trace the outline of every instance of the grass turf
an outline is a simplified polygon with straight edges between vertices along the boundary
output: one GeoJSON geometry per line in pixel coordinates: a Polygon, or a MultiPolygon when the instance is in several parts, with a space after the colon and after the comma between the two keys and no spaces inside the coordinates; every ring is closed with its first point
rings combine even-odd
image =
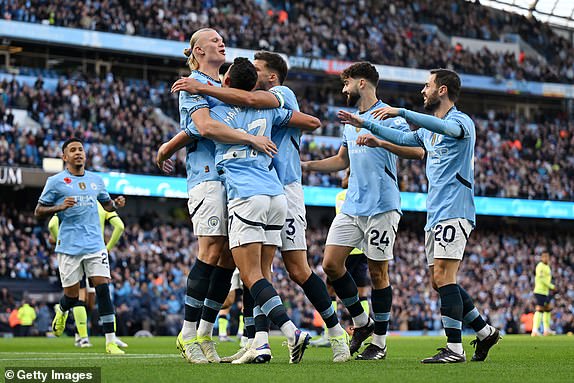
{"type": "MultiPolygon", "coordinates": [[[[529,336],[505,336],[498,345],[493,348],[486,362],[445,365],[421,365],[419,359],[432,355],[436,347],[444,346],[444,338],[430,337],[389,337],[389,353],[387,359],[382,361],[353,361],[342,364],[331,363],[331,349],[309,347],[301,365],[288,365],[288,349],[281,346],[282,338],[272,338],[271,344],[274,357],[269,365],[191,365],[184,361],[176,351],[174,337],[139,338],[121,338],[129,344],[126,356],[109,356],[104,353],[104,338],[92,338],[93,348],[81,349],[73,347],[73,338],[18,338],[0,339],[0,371],[3,375],[4,367],[102,367],[102,382],[205,382],[317,382],[321,379],[340,382],[465,382],[574,382],[574,337],[562,336],[533,338],[529,336]]],[[[217,345],[220,355],[230,355],[238,349],[237,343],[222,343],[217,345]]],[[[464,342],[468,360],[472,356],[473,350],[469,343],[472,338],[465,337],[464,342]]]]}

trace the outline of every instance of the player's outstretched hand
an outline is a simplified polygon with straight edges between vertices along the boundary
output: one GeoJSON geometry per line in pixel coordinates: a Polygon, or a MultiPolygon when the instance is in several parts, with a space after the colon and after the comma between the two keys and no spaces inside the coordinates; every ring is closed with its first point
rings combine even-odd
{"type": "Polygon", "coordinates": [[[122,208],[125,206],[126,200],[124,196],[119,196],[115,198],[114,201],[116,208],[122,208]]]}
{"type": "Polygon", "coordinates": [[[341,109],[338,113],[338,117],[341,121],[341,123],[345,124],[349,124],[359,128],[362,127],[363,121],[363,119],[357,115],[348,112],[341,109]]]}
{"type": "Polygon", "coordinates": [[[72,207],[75,206],[76,202],[76,201],[75,197],[66,197],[63,202],[60,206],[61,207],[61,211],[67,210],[67,209],[72,207]]]}
{"type": "Polygon", "coordinates": [[[252,136],[251,142],[251,146],[257,150],[266,154],[272,158],[278,151],[276,144],[272,140],[267,137],[263,136],[252,136]]]}
{"type": "Polygon", "coordinates": [[[200,89],[203,84],[196,80],[191,78],[186,77],[182,77],[175,82],[172,86],[171,91],[173,93],[181,91],[186,91],[192,94],[198,94],[200,89]]]}
{"type": "Polygon", "coordinates": [[[396,108],[388,106],[381,108],[377,109],[372,112],[372,116],[376,119],[383,120],[389,118],[395,117],[399,115],[399,108],[396,108]]]}
{"type": "Polygon", "coordinates": [[[380,139],[371,134],[366,134],[364,135],[358,136],[356,143],[360,146],[376,147],[380,147],[383,141],[380,139]]]}

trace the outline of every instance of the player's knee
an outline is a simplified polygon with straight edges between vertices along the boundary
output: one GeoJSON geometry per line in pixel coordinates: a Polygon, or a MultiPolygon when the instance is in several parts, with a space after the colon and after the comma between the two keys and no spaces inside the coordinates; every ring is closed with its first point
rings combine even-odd
{"type": "Polygon", "coordinates": [[[339,278],[344,275],[345,271],[345,269],[344,264],[341,264],[330,259],[325,258],[323,261],[322,266],[325,272],[329,278],[331,280],[335,280],[339,278]]]}
{"type": "Polygon", "coordinates": [[[299,285],[304,284],[311,275],[311,271],[308,264],[306,263],[285,263],[290,279],[299,285]]]}
{"type": "Polygon", "coordinates": [[[245,286],[250,289],[253,285],[256,282],[264,278],[263,274],[260,271],[254,270],[251,271],[243,273],[241,273],[241,279],[245,286]]]}

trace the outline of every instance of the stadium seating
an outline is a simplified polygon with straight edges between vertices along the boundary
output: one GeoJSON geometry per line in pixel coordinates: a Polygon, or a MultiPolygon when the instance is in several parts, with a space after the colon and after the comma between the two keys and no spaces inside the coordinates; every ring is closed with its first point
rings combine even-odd
{"type": "Polygon", "coordinates": [[[148,1],[144,3],[112,1],[100,3],[86,3],[80,8],[74,2],[59,1],[45,2],[36,0],[27,2],[2,2],[0,11],[5,19],[181,41],[188,40],[192,31],[207,26],[216,26],[225,39],[228,46],[251,49],[269,49],[294,55],[349,60],[367,60],[375,63],[417,68],[450,67],[460,72],[486,75],[509,79],[557,82],[574,82],[573,46],[542,23],[498,11],[491,11],[464,1],[418,1],[394,0],[384,7],[378,7],[376,1],[364,1],[357,7],[356,2],[350,1],[340,4],[329,1],[290,1],[287,7],[283,1],[270,1],[275,7],[264,9],[255,1],[224,0],[194,1],[190,12],[189,1],[148,1]],[[430,29],[426,28],[422,23],[434,23],[446,35],[462,35],[487,40],[495,39],[505,32],[519,33],[547,58],[548,62],[526,54],[516,57],[512,54],[491,52],[487,48],[473,54],[462,47],[452,46],[430,29]]]}

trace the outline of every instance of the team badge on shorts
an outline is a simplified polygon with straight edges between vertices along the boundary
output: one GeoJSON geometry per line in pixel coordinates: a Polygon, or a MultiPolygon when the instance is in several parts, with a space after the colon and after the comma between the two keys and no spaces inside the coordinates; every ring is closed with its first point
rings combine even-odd
{"type": "Polygon", "coordinates": [[[219,226],[220,222],[219,218],[215,216],[213,216],[208,219],[208,223],[209,227],[215,227],[219,226]]]}
{"type": "Polygon", "coordinates": [[[86,184],[83,182],[79,182],[78,185],[81,190],[85,190],[86,188],[86,184]]]}

